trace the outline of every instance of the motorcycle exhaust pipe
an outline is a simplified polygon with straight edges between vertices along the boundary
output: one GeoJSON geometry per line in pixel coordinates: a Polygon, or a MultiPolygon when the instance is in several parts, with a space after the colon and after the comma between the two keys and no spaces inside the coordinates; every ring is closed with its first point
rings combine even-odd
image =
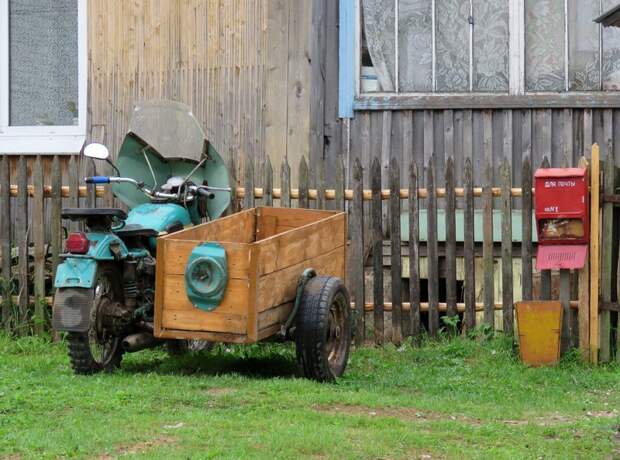
{"type": "Polygon", "coordinates": [[[129,335],[123,339],[122,344],[123,349],[127,352],[135,352],[156,346],[161,342],[150,333],[141,332],[129,335]]]}

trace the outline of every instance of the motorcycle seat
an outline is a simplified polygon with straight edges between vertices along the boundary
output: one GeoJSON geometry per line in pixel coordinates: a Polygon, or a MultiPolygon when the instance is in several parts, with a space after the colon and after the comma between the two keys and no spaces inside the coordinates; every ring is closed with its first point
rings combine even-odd
{"type": "Polygon", "coordinates": [[[62,218],[74,220],[86,219],[94,217],[107,217],[111,218],[115,217],[121,220],[128,218],[126,212],[121,209],[115,208],[63,208],[61,214],[62,218]]]}
{"type": "Polygon", "coordinates": [[[143,227],[137,224],[128,224],[123,227],[114,231],[115,234],[121,238],[136,237],[157,237],[159,234],[159,232],[153,229],[143,227]]]}

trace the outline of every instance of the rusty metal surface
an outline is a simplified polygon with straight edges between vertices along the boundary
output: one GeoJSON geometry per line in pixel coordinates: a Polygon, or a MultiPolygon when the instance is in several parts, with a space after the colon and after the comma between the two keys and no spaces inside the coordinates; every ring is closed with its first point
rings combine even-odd
{"type": "Polygon", "coordinates": [[[562,307],[560,301],[524,301],[516,303],[516,312],[519,335],[519,348],[522,361],[526,364],[532,366],[553,365],[558,363],[560,355],[560,333],[562,321],[562,307]]]}

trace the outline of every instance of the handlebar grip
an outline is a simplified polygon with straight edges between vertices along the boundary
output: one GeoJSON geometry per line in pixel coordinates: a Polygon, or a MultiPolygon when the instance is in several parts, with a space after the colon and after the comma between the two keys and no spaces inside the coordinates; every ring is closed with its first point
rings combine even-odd
{"type": "Polygon", "coordinates": [[[110,182],[110,178],[106,176],[91,176],[85,178],[85,183],[90,184],[109,184],[110,182]]]}
{"type": "Polygon", "coordinates": [[[199,194],[209,199],[213,199],[215,196],[215,194],[214,193],[209,191],[202,188],[197,188],[196,190],[198,194],[199,194]]]}

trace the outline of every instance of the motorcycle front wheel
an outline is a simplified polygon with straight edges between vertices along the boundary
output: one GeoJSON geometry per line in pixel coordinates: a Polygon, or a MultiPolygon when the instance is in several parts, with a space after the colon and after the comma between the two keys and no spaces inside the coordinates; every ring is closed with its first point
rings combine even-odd
{"type": "Polygon", "coordinates": [[[69,333],[67,337],[70,362],[75,374],[91,374],[103,371],[110,372],[119,367],[122,359],[123,351],[121,344],[122,338],[110,335],[101,325],[101,318],[98,313],[103,305],[108,302],[122,302],[122,283],[118,271],[112,266],[103,265],[98,268],[94,291],[93,305],[91,310],[90,327],[87,333],[69,333]]]}

